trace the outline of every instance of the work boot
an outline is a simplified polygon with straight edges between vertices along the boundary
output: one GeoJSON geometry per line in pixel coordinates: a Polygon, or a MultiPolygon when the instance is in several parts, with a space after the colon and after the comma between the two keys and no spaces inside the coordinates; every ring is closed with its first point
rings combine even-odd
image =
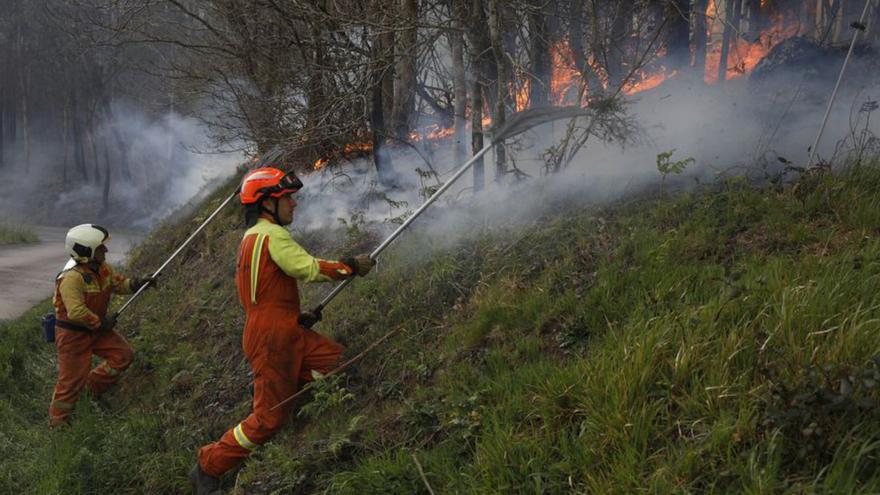
{"type": "Polygon", "coordinates": [[[193,486],[195,495],[212,495],[220,493],[220,481],[219,479],[209,475],[203,471],[198,461],[189,473],[189,480],[193,486]]]}

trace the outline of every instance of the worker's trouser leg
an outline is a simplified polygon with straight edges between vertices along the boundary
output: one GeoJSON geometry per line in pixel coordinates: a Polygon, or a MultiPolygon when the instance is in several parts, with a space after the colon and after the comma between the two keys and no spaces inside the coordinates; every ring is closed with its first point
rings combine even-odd
{"type": "Polygon", "coordinates": [[[118,381],[121,373],[127,369],[132,363],[134,356],[132,348],[120,334],[110,331],[99,334],[92,346],[92,353],[104,360],[89,373],[86,386],[89,391],[97,395],[102,394],[118,381]]]}
{"type": "Polygon", "coordinates": [[[254,389],[253,412],[243,421],[225,433],[219,441],[200,448],[198,455],[200,465],[207,474],[217,477],[236,466],[256,448],[265,443],[285,424],[291,409],[290,403],[272,410],[273,407],[297,391],[299,381],[312,381],[311,370],[328,373],[337,362],[343,350],[342,346],[334,341],[310,330],[300,329],[291,333],[289,345],[275,346],[269,343],[266,351],[255,350],[251,363],[254,371],[254,389]]]}
{"type": "Polygon", "coordinates": [[[49,409],[50,425],[56,425],[67,422],[75,407],[76,403],[84,387],[97,394],[103,393],[118,380],[119,374],[129,366],[133,359],[133,353],[131,348],[122,336],[114,332],[87,333],[56,328],[56,346],[58,354],[59,374],[49,409]],[[94,370],[90,370],[93,353],[105,359],[94,370]]]}

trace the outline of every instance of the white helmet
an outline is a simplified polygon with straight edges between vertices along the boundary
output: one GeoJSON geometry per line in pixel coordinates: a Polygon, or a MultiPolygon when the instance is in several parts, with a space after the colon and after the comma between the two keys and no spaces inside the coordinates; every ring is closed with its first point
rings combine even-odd
{"type": "Polygon", "coordinates": [[[92,224],[82,224],[70,229],[66,235],[65,244],[65,248],[72,258],[79,263],[85,263],[91,261],[98,246],[107,241],[110,237],[108,232],[105,228],[92,224]]]}

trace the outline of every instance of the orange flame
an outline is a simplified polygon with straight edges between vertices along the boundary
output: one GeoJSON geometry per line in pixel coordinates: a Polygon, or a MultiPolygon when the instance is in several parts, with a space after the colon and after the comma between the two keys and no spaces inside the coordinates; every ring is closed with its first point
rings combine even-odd
{"type": "MultiPolygon", "coordinates": [[[[730,44],[725,79],[734,79],[751,73],[760,60],[774,47],[782,41],[798,34],[799,30],[798,19],[786,19],[778,13],[769,18],[769,26],[754,40],[745,39],[738,33],[733,33],[730,44]]],[[[585,83],[574,59],[574,55],[567,40],[561,40],[550,46],[551,66],[550,91],[550,103],[559,106],[585,103],[579,100],[581,88],[585,83]]],[[[709,0],[706,9],[707,27],[707,48],[704,79],[709,85],[717,82],[724,28],[725,24],[718,14],[717,0],[709,0]]],[[[621,91],[627,95],[633,95],[656,88],[669,79],[678,75],[678,71],[671,71],[661,64],[652,69],[639,69],[621,91]]],[[[519,71],[508,87],[516,111],[523,111],[531,107],[530,94],[532,79],[523,71],[519,71]]],[[[454,136],[454,128],[432,124],[409,134],[409,142],[438,141],[454,136]]],[[[368,142],[349,143],[334,154],[319,159],[313,163],[314,170],[320,170],[336,158],[345,158],[354,153],[368,153],[372,151],[372,144],[368,142]]],[[[488,102],[484,100],[482,124],[485,129],[492,125],[488,102]]],[[[608,87],[607,74],[599,67],[595,67],[602,90],[608,87]]],[[[665,49],[660,48],[657,55],[661,62],[666,55],[665,49]]],[[[762,8],[768,4],[770,0],[759,0],[762,8]]],[[[593,61],[588,59],[587,63],[592,65],[593,61]]]]}
{"type": "MultiPolygon", "coordinates": [[[[372,142],[353,142],[345,145],[341,151],[337,153],[338,157],[346,158],[353,154],[358,153],[358,155],[366,154],[372,151],[373,147],[372,142]]],[[[329,164],[334,157],[330,156],[326,157],[323,157],[315,161],[312,167],[314,171],[320,170],[329,164]]]]}
{"type": "Polygon", "coordinates": [[[667,75],[667,69],[661,66],[660,70],[654,73],[647,73],[643,71],[639,71],[633,81],[629,83],[623,88],[622,92],[628,95],[632,95],[659,87],[664,82],[669,78],[673,77],[678,74],[678,71],[673,71],[667,75]]]}
{"type": "Polygon", "coordinates": [[[432,124],[425,127],[422,132],[414,131],[410,133],[409,138],[410,142],[419,142],[424,140],[433,141],[448,137],[454,134],[454,128],[452,127],[443,128],[438,124],[432,124]]]}
{"type": "MultiPolygon", "coordinates": [[[[799,20],[793,20],[787,22],[783,15],[777,13],[770,18],[770,26],[760,33],[757,40],[751,41],[744,39],[733,32],[731,41],[725,74],[725,80],[735,79],[751,73],[760,60],[765,56],[779,43],[798,34],[800,29],[799,20]]],[[[710,21],[707,32],[710,45],[707,50],[704,80],[707,84],[713,84],[717,82],[723,41],[724,20],[716,17],[717,10],[715,0],[709,0],[707,11],[707,17],[710,21]]],[[[761,8],[765,7],[768,0],[761,0],[761,8]]]]}
{"type": "Polygon", "coordinates": [[[578,83],[581,79],[580,74],[574,61],[574,56],[566,39],[551,46],[552,73],[551,80],[551,101],[556,105],[563,105],[577,102],[578,96],[578,83]]]}
{"type": "Polygon", "coordinates": [[[329,163],[330,159],[328,158],[319,158],[313,165],[313,169],[317,171],[323,168],[329,163]]]}
{"type": "Polygon", "coordinates": [[[516,111],[522,111],[529,108],[530,104],[530,80],[526,78],[522,78],[522,83],[517,87],[514,86],[513,90],[514,94],[514,102],[516,111]]]}

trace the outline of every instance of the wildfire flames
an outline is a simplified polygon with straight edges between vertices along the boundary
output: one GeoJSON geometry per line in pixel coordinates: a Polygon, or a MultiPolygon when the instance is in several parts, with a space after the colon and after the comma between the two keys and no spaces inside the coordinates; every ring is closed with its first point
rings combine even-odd
{"type": "MultiPolygon", "coordinates": [[[[798,19],[787,19],[777,12],[765,21],[768,26],[750,40],[739,30],[730,34],[727,65],[724,75],[726,81],[750,74],[758,63],[774,46],[787,39],[797,35],[801,26],[798,19]]],[[[584,104],[589,100],[590,89],[583,79],[567,40],[561,40],[550,47],[551,69],[549,103],[558,106],[584,104]]],[[[726,20],[719,16],[716,0],[709,0],[706,12],[707,39],[704,81],[711,86],[718,83],[719,68],[726,20]]],[[[661,49],[657,55],[658,61],[651,69],[639,69],[632,73],[620,92],[627,95],[633,95],[659,87],[667,80],[678,75],[680,71],[668,69],[662,62],[665,55],[665,49],[661,49]]],[[[532,81],[524,71],[518,70],[509,86],[512,103],[516,111],[523,111],[531,107],[530,92],[532,81]]],[[[432,124],[410,134],[409,142],[439,142],[454,135],[454,128],[432,124]]],[[[313,165],[314,170],[319,170],[326,166],[332,159],[370,153],[373,149],[370,142],[350,143],[333,156],[319,159],[313,165]]],[[[609,90],[608,75],[596,67],[595,76],[603,91],[609,90]]],[[[490,109],[484,99],[482,124],[485,128],[491,125],[490,109]]],[[[760,4],[763,8],[769,0],[761,0],[760,4]]],[[[589,59],[587,65],[593,65],[589,59]]]]}
{"type": "MultiPolygon", "coordinates": [[[[368,154],[372,151],[373,147],[372,143],[368,142],[356,142],[348,144],[337,154],[342,157],[348,157],[356,153],[361,154],[368,154]]],[[[313,165],[313,169],[317,171],[325,167],[330,162],[332,158],[338,158],[336,157],[326,157],[318,159],[313,165]]]]}
{"type": "MultiPolygon", "coordinates": [[[[787,22],[781,14],[774,14],[769,21],[770,26],[762,31],[758,36],[756,40],[751,42],[733,32],[731,39],[729,56],[725,73],[727,80],[738,78],[751,73],[760,60],[769,53],[772,48],[779,43],[798,34],[801,27],[799,22],[787,22]]],[[[709,0],[707,10],[709,46],[707,50],[704,80],[707,84],[714,84],[718,82],[718,75],[723,41],[722,37],[724,28],[722,20],[717,16],[716,0],[709,0]]],[[[761,7],[766,4],[768,0],[761,0],[761,7]]]]}

